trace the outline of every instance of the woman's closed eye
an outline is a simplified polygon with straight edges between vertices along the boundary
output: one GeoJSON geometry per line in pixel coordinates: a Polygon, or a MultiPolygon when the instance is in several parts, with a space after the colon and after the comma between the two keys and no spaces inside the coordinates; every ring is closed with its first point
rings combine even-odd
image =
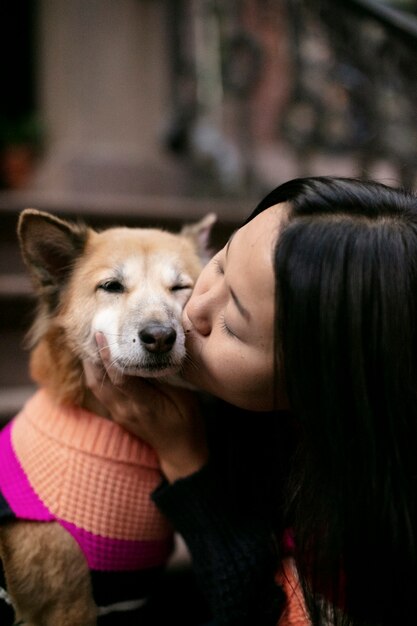
{"type": "Polygon", "coordinates": [[[219,317],[220,324],[222,332],[223,332],[227,335],[236,339],[238,339],[238,337],[230,328],[227,324],[225,318],[225,316],[222,312],[219,317]]]}
{"type": "Polygon", "coordinates": [[[217,256],[212,259],[212,261],[214,270],[216,274],[224,276],[224,271],[223,266],[219,258],[217,256]]]}

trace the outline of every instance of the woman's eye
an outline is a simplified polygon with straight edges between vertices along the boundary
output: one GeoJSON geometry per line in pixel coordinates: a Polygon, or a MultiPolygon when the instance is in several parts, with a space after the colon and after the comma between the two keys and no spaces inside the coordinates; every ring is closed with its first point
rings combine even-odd
{"type": "Polygon", "coordinates": [[[104,290],[105,291],[109,293],[115,293],[119,294],[124,292],[125,290],[123,285],[120,281],[116,280],[108,280],[98,285],[98,289],[104,290]]]}
{"type": "Polygon", "coordinates": [[[213,258],[212,262],[214,267],[215,273],[220,275],[224,275],[224,270],[218,258],[213,258]]]}
{"type": "Polygon", "coordinates": [[[221,327],[222,331],[223,332],[227,335],[234,338],[237,338],[237,335],[230,329],[225,320],[225,319],[224,315],[221,315],[220,320],[221,327]]]}

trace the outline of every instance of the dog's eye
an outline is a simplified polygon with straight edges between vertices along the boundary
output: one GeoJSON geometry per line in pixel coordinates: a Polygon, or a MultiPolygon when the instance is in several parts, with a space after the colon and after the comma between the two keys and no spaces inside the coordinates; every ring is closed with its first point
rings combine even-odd
{"type": "Polygon", "coordinates": [[[121,282],[120,282],[116,280],[109,280],[99,285],[98,284],[98,288],[110,293],[123,293],[124,291],[124,287],[121,282]]]}
{"type": "Polygon", "coordinates": [[[176,284],[171,287],[171,291],[173,292],[182,290],[191,289],[192,289],[192,285],[183,284],[185,285],[180,284],[176,284]]]}

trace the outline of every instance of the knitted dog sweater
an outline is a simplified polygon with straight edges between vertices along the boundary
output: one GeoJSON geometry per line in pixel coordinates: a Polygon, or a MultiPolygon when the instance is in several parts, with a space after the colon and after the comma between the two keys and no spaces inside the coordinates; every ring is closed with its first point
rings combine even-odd
{"type": "Polygon", "coordinates": [[[149,580],[166,562],[172,550],[172,528],[149,497],[161,480],[156,455],[147,445],[114,423],[76,406],[63,406],[56,403],[43,388],[29,400],[17,417],[0,432],[0,520],[23,519],[44,522],[57,521],[77,540],[92,573],[94,597],[98,605],[138,600],[149,592],[149,580]]]}

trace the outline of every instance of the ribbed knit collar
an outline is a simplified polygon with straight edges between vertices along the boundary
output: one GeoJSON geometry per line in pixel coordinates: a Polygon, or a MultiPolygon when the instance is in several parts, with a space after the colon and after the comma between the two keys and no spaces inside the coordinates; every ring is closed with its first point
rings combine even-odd
{"type": "Polygon", "coordinates": [[[85,453],[113,460],[148,466],[153,469],[158,467],[157,457],[150,447],[117,424],[109,420],[76,406],[58,404],[45,389],[41,389],[33,396],[27,402],[19,415],[19,420],[25,421],[27,425],[27,438],[31,437],[33,427],[46,438],[58,442],[63,446],[81,451],[85,453]]]}

